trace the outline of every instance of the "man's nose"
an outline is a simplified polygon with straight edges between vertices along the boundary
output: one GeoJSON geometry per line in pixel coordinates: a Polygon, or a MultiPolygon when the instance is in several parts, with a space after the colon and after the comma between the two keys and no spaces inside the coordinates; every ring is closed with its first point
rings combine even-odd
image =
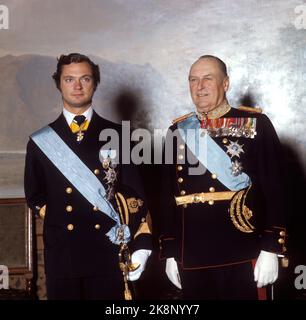
{"type": "Polygon", "coordinates": [[[205,79],[200,79],[198,82],[198,89],[201,89],[205,87],[205,82],[206,84],[205,79]]]}
{"type": "Polygon", "coordinates": [[[80,79],[76,79],[74,85],[75,88],[77,89],[81,89],[82,88],[82,84],[80,79]]]}

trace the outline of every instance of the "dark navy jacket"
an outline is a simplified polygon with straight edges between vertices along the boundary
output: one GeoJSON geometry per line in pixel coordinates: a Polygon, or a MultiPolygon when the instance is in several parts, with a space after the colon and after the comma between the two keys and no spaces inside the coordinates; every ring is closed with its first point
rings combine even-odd
{"type": "MultiPolygon", "coordinates": [[[[25,172],[25,192],[27,201],[30,208],[37,213],[38,209],[46,204],[46,212],[44,222],[45,271],[47,275],[54,277],[82,277],[119,274],[118,259],[119,248],[109,240],[105,233],[114,225],[114,221],[100,211],[96,211],[93,207],[63,175],[51,162],[30,138],[27,149],[25,172]]],[[[81,143],[76,143],[76,138],[70,129],[63,114],[50,125],[63,140],[79,157],[103,184],[107,188],[104,169],[99,159],[99,152],[101,147],[105,142],[99,141],[99,135],[102,129],[111,128],[117,131],[121,140],[121,126],[100,117],[94,112],[88,128],[81,143]]],[[[131,216],[129,225],[132,233],[132,240],[130,244],[132,250],[151,248],[151,237],[149,232],[141,232],[142,228],[134,240],[133,236],[145,221],[148,213],[141,183],[136,167],[132,165],[118,165],[115,169],[117,176],[113,186],[115,192],[120,191],[126,196],[143,202],[131,216]]],[[[117,205],[114,197],[110,200],[116,209],[117,205]]]]}
{"type": "MultiPolygon", "coordinates": [[[[284,198],[282,180],[282,157],[280,143],[270,120],[264,114],[252,113],[232,108],[220,118],[257,118],[256,133],[254,138],[226,136],[213,137],[214,141],[226,152],[230,142],[238,142],[244,151],[236,159],[242,164],[243,170],[251,179],[252,187],[246,199],[246,203],[253,213],[251,221],[255,228],[254,232],[250,233],[241,232],[234,226],[230,216],[230,200],[224,201],[216,201],[212,204],[207,203],[195,203],[189,204],[185,207],[176,205],[174,197],[193,193],[229,191],[209,170],[200,175],[190,175],[187,170],[193,166],[198,166],[200,163],[190,164],[190,155],[187,156],[187,148],[183,141],[178,138],[175,142],[173,150],[174,165],[165,164],[163,174],[163,193],[164,199],[161,213],[163,218],[162,236],[160,238],[161,258],[175,257],[184,269],[190,269],[209,268],[246,262],[258,257],[260,250],[281,253],[284,249],[284,207],[283,202],[284,198]],[[178,157],[181,153],[182,158],[186,159],[185,164],[179,164],[178,157]]],[[[168,129],[173,132],[177,127],[177,123],[168,129]]]]}

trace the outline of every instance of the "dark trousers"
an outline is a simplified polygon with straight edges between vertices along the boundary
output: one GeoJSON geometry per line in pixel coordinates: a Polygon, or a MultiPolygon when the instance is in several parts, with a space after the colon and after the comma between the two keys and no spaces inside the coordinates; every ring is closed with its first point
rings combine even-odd
{"type": "Polygon", "coordinates": [[[183,291],[183,299],[216,300],[257,300],[265,296],[265,289],[257,290],[257,284],[254,280],[253,269],[252,262],[246,263],[215,268],[191,270],[180,270],[180,274],[183,291]]]}
{"type": "Polygon", "coordinates": [[[123,278],[117,277],[97,277],[75,278],[53,278],[47,276],[46,280],[47,290],[47,296],[49,300],[124,300],[124,285],[123,278]]]}

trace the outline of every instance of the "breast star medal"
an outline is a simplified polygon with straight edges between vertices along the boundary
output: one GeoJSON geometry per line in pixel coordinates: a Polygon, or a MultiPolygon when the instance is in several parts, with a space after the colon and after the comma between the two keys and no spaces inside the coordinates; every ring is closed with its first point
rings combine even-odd
{"type": "Polygon", "coordinates": [[[238,176],[240,173],[241,175],[241,173],[243,169],[241,162],[239,162],[236,160],[232,162],[231,173],[234,176],[238,176]]]}
{"type": "Polygon", "coordinates": [[[234,142],[232,141],[230,141],[230,143],[227,147],[226,145],[227,151],[226,151],[230,156],[232,159],[235,156],[239,158],[240,157],[240,153],[244,153],[243,146],[238,143],[238,140],[234,142]]]}
{"type": "Polygon", "coordinates": [[[106,182],[107,187],[106,194],[107,199],[110,200],[114,195],[114,188],[115,182],[117,178],[117,173],[115,169],[117,167],[116,158],[116,150],[110,150],[112,149],[105,150],[101,149],[99,155],[100,160],[105,173],[105,175],[104,179],[106,182]]]}

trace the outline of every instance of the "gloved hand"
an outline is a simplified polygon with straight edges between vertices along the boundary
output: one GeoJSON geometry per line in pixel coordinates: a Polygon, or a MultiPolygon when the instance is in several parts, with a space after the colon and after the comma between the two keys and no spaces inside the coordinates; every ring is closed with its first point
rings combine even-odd
{"type": "Polygon", "coordinates": [[[177,263],[174,258],[167,258],[166,263],[166,271],[165,269],[168,278],[177,288],[182,289],[177,263]]]}
{"type": "Polygon", "coordinates": [[[131,262],[134,263],[140,264],[138,268],[134,271],[132,271],[128,272],[127,279],[131,281],[135,281],[139,279],[146,266],[147,260],[151,254],[152,250],[142,249],[138,250],[136,250],[131,256],[131,262]]]}
{"type": "Polygon", "coordinates": [[[271,284],[273,283],[277,280],[278,276],[278,259],[277,254],[261,250],[260,254],[257,260],[254,271],[254,279],[256,283],[257,281],[257,287],[260,288],[267,285],[267,284],[271,284]]]}

